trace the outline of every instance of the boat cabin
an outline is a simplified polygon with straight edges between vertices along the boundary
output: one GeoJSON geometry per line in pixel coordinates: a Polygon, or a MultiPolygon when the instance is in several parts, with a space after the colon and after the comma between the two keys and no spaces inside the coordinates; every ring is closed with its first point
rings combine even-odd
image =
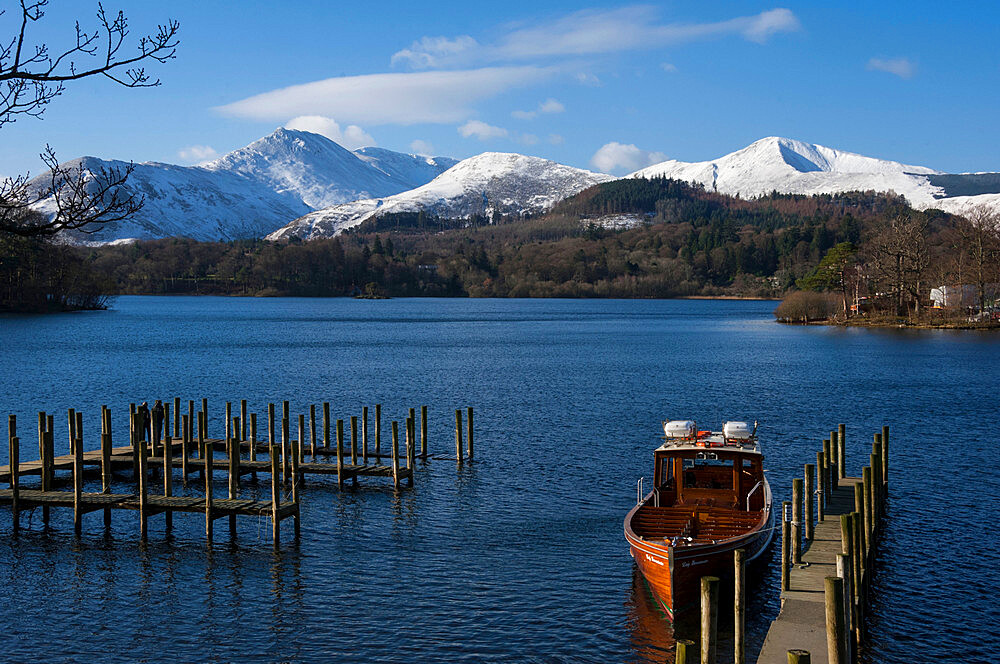
{"type": "Polygon", "coordinates": [[[763,476],[762,456],[758,450],[737,445],[732,447],[704,447],[694,444],[665,444],[655,451],[654,505],[664,507],[679,505],[697,505],[714,506],[753,512],[763,509],[764,493],[761,489],[763,476]]]}

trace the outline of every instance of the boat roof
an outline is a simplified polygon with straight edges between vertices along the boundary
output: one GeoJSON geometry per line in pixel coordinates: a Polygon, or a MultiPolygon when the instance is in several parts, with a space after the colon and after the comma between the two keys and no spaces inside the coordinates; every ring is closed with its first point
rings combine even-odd
{"type": "Polygon", "coordinates": [[[674,452],[693,451],[699,452],[712,451],[741,452],[740,453],[762,455],[756,436],[748,439],[738,439],[726,438],[722,432],[711,432],[710,435],[685,438],[663,438],[664,442],[655,451],[670,451],[674,452]]]}

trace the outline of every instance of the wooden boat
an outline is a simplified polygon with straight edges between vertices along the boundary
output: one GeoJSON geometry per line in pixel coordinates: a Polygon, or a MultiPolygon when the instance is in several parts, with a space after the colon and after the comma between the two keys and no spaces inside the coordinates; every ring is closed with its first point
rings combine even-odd
{"type": "Polygon", "coordinates": [[[624,530],[631,554],[657,602],[671,619],[678,613],[697,604],[699,600],[700,576],[732,576],[734,550],[744,548],[748,562],[764,552],[772,539],[774,520],[771,491],[762,467],[763,457],[757,440],[755,423],[752,432],[744,422],[727,422],[721,432],[698,431],[692,421],[664,422],[665,441],[654,453],[655,467],[652,491],[644,495],[640,478],[636,505],[625,518],[624,530]]]}

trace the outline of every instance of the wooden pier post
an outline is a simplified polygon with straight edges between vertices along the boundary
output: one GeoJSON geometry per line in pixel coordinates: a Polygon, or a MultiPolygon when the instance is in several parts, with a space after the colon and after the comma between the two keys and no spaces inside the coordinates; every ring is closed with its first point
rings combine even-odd
{"type": "MultiPolygon", "coordinates": [[[[148,498],[147,475],[147,447],[143,441],[138,445],[139,449],[139,487],[140,519],[140,538],[143,543],[147,540],[148,526],[148,498]]],[[[139,422],[136,422],[135,429],[140,429],[139,422]]],[[[142,416],[136,416],[137,419],[142,416]]]]}
{"type": "Polygon", "coordinates": [[[415,415],[413,415],[413,409],[411,409],[411,415],[407,422],[406,453],[406,467],[409,472],[408,477],[408,486],[412,488],[414,484],[415,451],[416,449],[416,426],[415,415]]]}
{"type": "Polygon", "coordinates": [[[881,464],[881,434],[874,434],[878,438],[873,444],[873,448],[870,458],[870,462],[872,469],[872,496],[873,518],[873,528],[876,532],[880,529],[882,512],[882,490],[883,486],[881,464]]]}
{"type": "Polygon", "coordinates": [[[696,645],[694,641],[686,639],[675,639],[675,664],[698,664],[695,660],[696,645]]]}
{"type": "Polygon", "coordinates": [[[280,452],[276,445],[271,444],[269,448],[271,472],[271,501],[272,523],[272,533],[273,543],[276,548],[280,545],[280,491],[279,484],[280,480],[279,469],[279,456],[280,452]]]}
{"type": "Polygon", "coordinates": [[[839,452],[838,431],[830,431],[831,451],[831,465],[835,482],[834,483],[835,487],[837,483],[836,480],[839,480],[839,452]]]}
{"type": "Polygon", "coordinates": [[[375,450],[376,464],[381,464],[381,404],[375,404],[375,450]]]}
{"type": "Polygon", "coordinates": [[[841,422],[838,426],[838,475],[840,479],[846,478],[846,425],[841,422]]]}
{"type": "Polygon", "coordinates": [[[746,590],[745,583],[745,549],[736,549],[734,553],[734,664],[745,664],[745,594],[746,590]]]}
{"type": "Polygon", "coordinates": [[[69,446],[70,454],[72,454],[77,436],[76,430],[77,420],[75,410],[71,408],[68,411],[68,424],[69,446]]]}
{"type": "Polygon", "coordinates": [[[343,475],[344,471],[343,466],[343,451],[344,423],[342,419],[338,419],[336,425],[336,452],[337,466],[338,486],[342,491],[344,484],[344,480],[343,475]]]}
{"type": "Polygon", "coordinates": [[[427,405],[421,405],[421,435],[420,439],[421,451],[420,455],[422,460],[426,460],[428,455],[427,442],[427,405]]]}
{"type": "Polygon", "coordinates": [[[267,446],[269,457],[276,445],[275,432],[275,409],[273,403],[268,403],[267,413],[268,423],[268,439],[267,446]]]}
{"type": "Polygon", "coordinates": [[[804,469],[804,523],[805,521],[804,535],[805,539],[812,541],[814,534],[813,509],[813,504],[812,497],[814,493],[814,482],[815,468],[814,464],[805,464],[804,469]]]}
{"type": "Polygon", "coordinates": [[[790,552],[791,543],[790,538],[790,524],[788,519],[789,501],[783,501],[781,514],[782,522],[781,547],[781,588],[783,592],[789,590],[789,581],[790,573],[789,562],[791,557],[790,552]]]}
{"type": "MultiPolygon", "coordinates": [[[[172,496],[172,483],[173,467],[172,460],[173,439],[168,430],[168,428],[165,423],[164,431],[163,468],[164,496],[168,497],[172,496]]],[[[172,528],[172,510],[166,508],[165,513],[165,524],[168,531],[172,528]]]]}
{"type": "Polygon", "coordinates": [[[290,406],[289,401],[285,400],[282,403],[282,418],[281,441],[282,463],[282,480],[284,485],[288,486],[291,480],[290,476],[291,472],[290,465],[290,437],[289,433],[290,423],[290,406]]]}
{"type": "Polygon", "coordinates": [[[871,479],[872,475],[870,466],[865,466],[863,470],[864,512],[864,557],[867,565],[868,556],[871,546],[873,532],[872,485],[871,479]]]}
{"type": "MultiPolygon", "coordinates": [[[[214,449],[209,446],[203,446],[204,454],[203,459],[204,463],[203,472],[203,477],[205,485],[205,503],[206,535],[207,541],[211,542],[213,537],[213,531],[214,517],[212,509],[213,495],[213,471],[214,449]]],[[[203,411],[199,413],[199,437],[202,437],[204,432],[205,412],[203,411]]]]}
{"type": "MultiPolygon", "coordinates": [[[[102,493],[106,494],[110,494],[111,490],[112,477],[111,458],[112,447],[111,418],[110,410],[105,408],[103,413],[104,417],[103,432],[101,436],[101,463],[102,493]]],[[[109,528],[111,524],[111,507],[106,507],[103,511],[104,528],[109,528]]]]}
{"type": "Polygon", "coordinates": [[[843,579],[833,576],[828,576],[824,581],[826,626],[828,659],[829,664],[847,664],[844,652],[844,613],[843,606],[844,594],[843,590],[844,586],[843,579]]]}
{"type": "MultiPolygon", "coordinates": [[[[297,456],[298,460],[298,463],[305,463],[305,434],[306,436],[305,418],[304,414],[298,414],[298,432],[296,445],[293,454],[293,461],[297,456]]],[[[293,464],[293,483],[294,485],[296,468],[295,464],[293,464]]]]}
{"type": "Polygon", "coordinates": [[[888,496],[888,489],[889,449],[889,425],[883,425],[882,430],[882,468],[884,489],[884,493],[888,496]]]}
{"type": "Polygon", "coordinates": [[[304,442],[305,426],[304,415],[300,414],[298,417],[298,435],[296,444],[291,457],[292,489],[292,501],[295,506],[294,519],[294,534],[295,538],[299,538],[300,534],[299,511],[300,495],[300,489],[303,478],[299,468],[299,464],[304,461],[304,442]]]}
{"type": "Polygon", "coordinates": [[[361,445],[362,451],[362,460],[364,465],[367,465],[369,453],[368,452],[368,406],[363,406],[362,409],[361,445]]]}
{"type": "Polygon", "coordinates": [[[81,434],[77,437],[73,446],[73,483],[74,505],[74,532],[76,537],[80,537],[82,530],[82,522],[83,506],[82,501],[83,479],[83,441],[81,427],[78,422],[76,431],[81,434]]]}
{"type": "Polygon", "coordinates": [[[244,442],[248,441],[248,416],[247,399],[241,399],[240,404],[240,440],[244,442]]]}
{"type": "Polygon", "coordinates": [[[858,572],[856,576],[856,600],[860,603],[860,598],[863,590],[864,582],[866,578],[867,562],[864,556],[864,539],[863,512],[855,511],[852,515],[852,523],[854,531],[854,541],[856,561],[858,572]]]}
{"type": "Polygon", "coordinates": [[[309,416],[310,420],[310,451],[312,460],[315,461],[316,457],[316,442],[317,438],[316,417],[316,409],[315,404],[310,404],[310,412],[309,416]]]}
{"type": "Polygon", "coordinates": [[[474,443],[473,420],[473,407],[467,407],[467,456],[469,461],[472,461],[474,457],[474,443]]]}
{"type": "Polygon", "coordinates": [[[800,565],[802,561],[801,557],[802,541],[801,537],[802,523],[803,487],[803,480],[800,478],[794,478],[792,488],[792,522],[791,527],[792,549],[792,562],[800,565]]]}
{"type": "Polygon", "coordinates": [[[842,648],[844,653],[845,661],[850,662],[852,658],[850,658],[852,638],[852,576],[851,562],[848,555],[842,553],[836,555],[837,575],[843,579],[843,603],[842,607],[844,627],[842,648]]]}
{"type": "MultiPolygon", "coordinates": [[[[207,463],[207,459],[210,455],[206,449],[206,444],[205,440],[207,436],[206,431],[206,416],[203,410],[198,413],[198,432],[197,437],[198,457],[207,463]]],[[[201,479],[205,481],[206,475],[210,476],[212,474],[206,471],[207,466],[203,466],[201,473],[201,479]]]]}
{"type": "Polygon", "coordinates": [[[225,402],[225,410],[224,435],[226,442],[226,454],[229,455],[229,447],[232,441],[237,435],[237,431],[233,427],[232,406],[231,402],[225,402]]]}
{"type": "Polygon", "coordinates": [[[323,422],[322,420],[323,432],[323,446],[326,452],[329,453],[331,448],[331,442],[330,431],[331,427],[330,412],[330,406],[328,402],[324,402],[322,412],[323,422]]]}
{"type": "MultiPolygon", "coordinates": [[[[257,413],[250,413],[250,450],[249,452],[251,461],[257,461],[258,430],[257,423],[257,413]]],[[[255,481],[256,478],[256,470],[254,470],[252,476],[255,481]]]]}
{"type": "MultiPolygon", "coordinates": [[[[238,418],[233,418],[231,423],[232,425],[232,437],[228,446],[229,453],[228,484],[228,499],[237,499],[239,492],[240,470],[240,459],[241,443],[239,436],[238,418]]],[[[230,535],[235,537],[236,527],[236,514],[232,512],[229,516],[230,535]]]]}
{"type": "Polygon", "coordinates": [[[393,477],[394,487],[397,491],[400,487],[399,474],[398,443],[398,422],[394,420],[391,423],[392,448],[391,451],[391,458],[393,477]]]}
{"type": "Polygon", "coordinates": [[[201,398],[201,411],[204,415],[204,435],[206,439],[208,437],[209,415],[207,398],[201,398]]]}
{"type": "Polygon", "coordinates": [[[358,418],[355,414],[350,417],[351,433],[350,445],[351,453],[351,461],[352,465],[357,465],[358,459],[358,447],[357,443],[358,425],[358,418]]]}
{"type": "Polygon", "coordinates": [[[787,664],[811,664],[811,656],[809,651],[800,649],[792,649],[787,651],[787,664]]]}
{"type": "Polygon", "coordinates": [[[463,439],[462,424],[462,413],[461,409],[455,409],[455,425],[456,447],[456,459],[460,464],[462,461],[463,444],[462,437],[463,439]]]}
{"type": "Polygon", "coordinates": [[[15,435],[16,429],[14,423],[14,415],[10,415],[10,421],[9,454],[9,465],[10,469],[9,484],[12,495],[11,504],[13,533],[17,533],[19,529],[19,475],[20,471],[19,452],[19,438],[15,435]]]}
{"type": "Polygon", "coordinates": [[[716,664],[719,578],[711,576],[701,577],[701,664],[716,664]]]}
{"type": "Polygon", "coordinates": [[[833,480],[834,473],[831,452],[831,447],[829,439],[823,439],[823,456],[824,458],[823,465],[825,473],[824,482],[827,500],[832,500],[833,496],[833,492],[835,488],[833,480]]]}
{"type": "Polygon", "coordinates": [[[183,484],[186,486],[188,474],[188,459],[190,443],[190,421],[187,414],[182,416],[181,461],[181,465],[183,484]]]}
{"type": "Polygon", "coordinates": [[[823,452],[817,452],[816,475],[816,504],[817,522],[823,522],[825,518],[825,484],[823,468],[823,452]]]}
{"type": "Polygon", "coordinates": [[[848,556],[848,562],[851,567],[851,576],[852,582],[849,586],[845,588],[845,593],[849,599],[853,599],[857,594],[853,581],[859,577],[859,571],[857,568],[857,563],[855,551],[854,530],[852,518],[852,514],[843,514],[840,516],[841,530],[842,553],[848,556]]]}
{"type": "Polygon", "coordinates": [[[189,429],[188,434],[188,442],[191,443],[195,440],[193,429],[195,421],[195,417],[194,400],[188,400],[188,423],[189,429]]]}

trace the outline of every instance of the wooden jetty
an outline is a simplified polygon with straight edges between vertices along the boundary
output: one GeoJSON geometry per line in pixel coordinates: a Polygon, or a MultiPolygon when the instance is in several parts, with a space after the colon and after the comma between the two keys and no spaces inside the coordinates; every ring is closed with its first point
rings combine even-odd
{"type": "Polygon", "coordinates": [[[759,664],[782,664],[793,661],[810,661],[814,664],[852,664],[858,660],[864,634],[866,599],[871,582],[874,555],[888,496],[889,426],[875,434],[871,453],[860,477],[846,477],[845,448],[845,425],[841,424],[824,442],[816,464],[806,464],[804,489],[800,478],[793,483],[792,516],[783,508],[781,611],[772,623],[758,659],[759,664]],[[814,500],[816,506],[814,522],[812,506],[814,500]],[[807,520],[800,524],[803,510],[807,520]]]}
{"type": "MultiPolygon", "coordinates": [[[[298,415],[297,437],[291,438],[289,402],[283,402],[279,439],[276,435],[275,404],[268,404],[267,441],[258,440],[256,413],[248,416],[246,400],[240,403],[240,417],[232,417],[232,403],[226,403],[225,438],[208,438],[208,415],[206,399],[195,419],[194,401],[188,401],[188,414],[181,415],[180,399],[174,399],[173,435],[170,433],[170,403],[163,405],[162,432],[132,405],[129,413],[129,445],[113,447],[110,409],[102,406],[100,449],[85,452],[82,412],[68,411],[70,454],[56,456],[54,452],[54,416],[41,412],[38,416],[39,459],[22,463],[15,415],[9,415],[9,465],[0,466],[0,482],[10,486],[0,491],[0,504],[10,505],[15,533],[20,527],[20,511],[41,507],[43,524],[48,524],[50,508],[73,508],[75,533],[81,534],[83,514],[103,510],[105,527],[110,527],[112,509],[139,511],[141,539],[146,540],[148,517],[163,513],[169,529],[174,513],[203,513],[207,539],[213,538],[213,521],[226,516],[234,533],[237,516],[271,517],[274,544],[279,543],[280,521],[293,517],[296,536],[299,532],[300,492],[306,474],[335,476],[341,490],[347,480],[356,485],[359,477],[391,478],[397,491],[404,481],[413,487],[417,440],[415,409],[411,409],[405,423],[405,449],[401,460],[398,421],[391,421],[391,444],[385,454],[390,464],[382,464],[381,405],[376,405],[374,448],[369,448],[368,408],[363,409],[360,441],[357,417],[351,417],[349,448],[345,441],[344,420],[336,420],[336,439],[332,438],[329,403],[323,403],[322,444],[317,444],[316,407],[311,405],[308,429],[304,415],[298,415]],[[240,498],[241,477],[260,473],[271,475],[271,501],[240,498]],[[174,496],[173,487],[178,471],[185,486],[193,473],[198,475],[204,490],[204,496],[174,496]],[[101,492],[83,492],[86,468],[100,469],[101,492]],[[218,471],[225,470],[229,482],[226,498],[213,496],[213,482],[218,471]],[[116,472],[129,472],[132,492],[111,491],[116,472]],[[153,495],[148,488],[154,473],[162,477],[163,495],[153,495]],[[38,476],[38,488],[21,486],[24,478],[38,476]],[[283,488],[290,485],[291,500],[282,500],[283,488]],[[57,490],[55,486],[70,483],[71,490],[57,490]],[[57,471],[68,471],[71,477],[57,476],[57,471]],[[306,462],[307,448],[312,460],[306,462]]],[[[427,406],[421,407],[421,459],[435,458],[427,454],[427,406]]],[[[468,459],[472,456],[472,408],[469,408],[468,459]]],[[[462,462],[462,449],[457,449],[457,459],[462,462]]]]}

